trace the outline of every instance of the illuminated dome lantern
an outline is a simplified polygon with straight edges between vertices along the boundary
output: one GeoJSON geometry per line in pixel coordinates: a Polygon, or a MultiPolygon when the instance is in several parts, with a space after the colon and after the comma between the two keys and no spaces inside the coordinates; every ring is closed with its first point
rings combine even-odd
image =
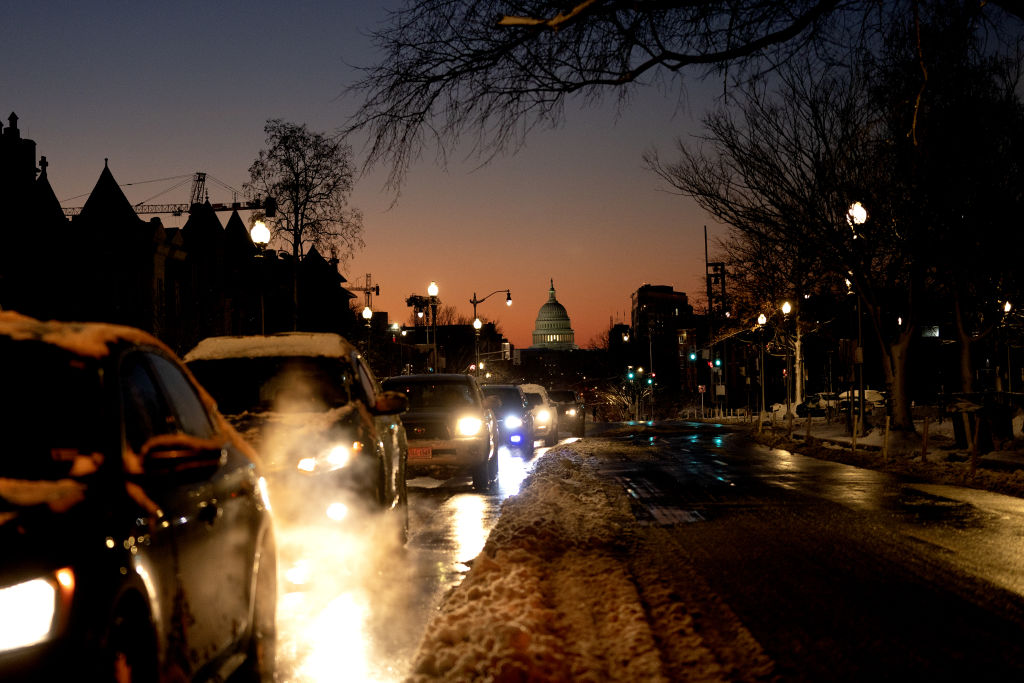
{"type": "Polygon", "coordinates": [[[531,348],[541,348],[565,350],[577,348],[574,342],[574,334],[567,311],[564,306],[557,301],[552,278],[547,302],[539,310],[533,334],[533,342],[531,348]]]}

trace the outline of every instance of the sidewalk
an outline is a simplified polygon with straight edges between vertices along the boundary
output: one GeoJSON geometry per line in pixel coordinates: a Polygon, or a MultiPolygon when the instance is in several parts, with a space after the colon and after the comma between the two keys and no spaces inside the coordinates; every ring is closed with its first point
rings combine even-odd
{"type": "MultiPolygon", "coordinates": [[[[909,437],[890,431],[887,438],[884,427],[876,427],[854,441],[843,421],[816,418],[794,418],[791,431],[785,422],[776,420],[774,427],[765,423],[759,433],[756,423],[744,418],[728,418],[720,422],[744,430],[753,440],[766,445],[820,458],[919,478],[927,482],[962,486],[1024,497],[1024,437],[1019,436],[1012,441],[997,445],[996,450],[978,455],[972,466],[970,449],[956,446],[952,419],[929,421],[927,452],[923,449],[924,420],[915,421],[916,434],[909,437]],[[808,419],[810,428],[808,441],[808,419]]],[[[1013,434],[1021,436],[1024,426],[1024,415],[1013,419],[1013,434]]]]}

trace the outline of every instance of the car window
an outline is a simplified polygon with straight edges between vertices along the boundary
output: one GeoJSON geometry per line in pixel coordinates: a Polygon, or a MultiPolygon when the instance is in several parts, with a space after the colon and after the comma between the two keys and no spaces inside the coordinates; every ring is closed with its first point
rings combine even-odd
{"type": "Polygon", "coordinates": [[[387,380],[384,384],[386,389],[403,392],[408,397],[410,410],[429,408],[434,409],[441,409],[467,407],[479,407],[479,400],[475,396],[468,384],[447,382],[403,382],[399,380],[387,380]]]}
{"type": "Polygon", "coordinates": [[[211,423],[210,418],[195,389],[180,369],[165,358],[150,354],[149,359],[157,376],[161,382],[178,420],[181,431],[190,435],[205,439],[214,437],[215,431],[211,423]]]}
{"type": "Polygon", "coordinates": [[[120,370],[120,383],[123,405],[124,427],[125,439],[130,449],[136,453],[141,452],[143,444],[154,436],[175,433],[177,429],[177,421],[142,354],[133,354],[125,357],[120,370]]]}
{"type": "Polygon", "coordinates": [[[544,404],[543,398],[540,394],[530,393],[525,393],[526,399],[528,404],[531,408],[539,406],[544,404]]]}
{"type": "Polygon", "coordinates": [[[356,366],[358,372],[359,382],[364,394],[367,405],[373,406],[376,402],[377,388],[377,382],[372,372],[366,365],[361,357],[355,356],[353,360],[356,366]]]}
{"type": "Polygon", "coordinates": [[[189,368],[218,404],[221,413],[228,415],[240,415],[246,412],[278,411],[283,412],[317,412],[347,404],[350,400],[354,380],[352,368],[346,359],[334,357],[244,357],[200,360],[189,362],[189,368]]]}

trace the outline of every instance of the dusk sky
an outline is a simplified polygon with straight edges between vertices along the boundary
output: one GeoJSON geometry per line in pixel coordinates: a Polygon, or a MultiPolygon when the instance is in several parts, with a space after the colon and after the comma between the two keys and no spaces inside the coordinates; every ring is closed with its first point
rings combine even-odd
{"type": "MultiPolygon", "coordinates": [[[[359,104],[341,93],[359,74],[352,68],[376,61],[367,35],[396,3],[248,1],[210,3],[65,2],[7,3],[0,32],[0,116],[17,113],[22,136],[37,141],[37,155],[47,156],[49,181],[64,206],[82,206],[106,160],[131,202],[187,202],[191,173],[206,171],[211,202],[228,202],[234,198],[219,183],[241,190],[250,165],[264,144],[264,121],[275,117],[333,134],[359,104]],[[160,194],[182,180],[178,190],[160,194]]],[[[443,171],[430,148],[411,169],[398,201],[383,188],[384,168],[360,177],[351,202],[364,213],[365,245],[342,271],[351,284],[363,286],[368,272],[380,291],[372,306],[402,323],[410,317],[404,301],[409,294],[424,294],[431,279],[439,284],[441,302],[470,317],[470,298],[510,288],[514,303],[507,309],[500,294],[477,306],[479,316],[495,320],[516,347],[529,347],[538,309],[546,302],[551,277],[582,348],[607,331],[609,322],[629,322],[630,294],[643,284],[669,285],[702,302],[705,224],[714,238],[719,232],[712,220],[690,200],[671,194],[642,164],[641,153],[652,148],[673,159],[675,138],[697,134],[710,87],[692,82],[680,107],[676,94],[645,89],[618,115],[613,92],[604,108],[585,111],[570,103],[564,127],[532,133],[525,149],[482,166],[455,154],[443,171]]],[[[186,217],[160,216],[166,227],[181,227],[186,217]]],[[[352,139],[356,162],[362,162],[361,139],[352,139]]]]}

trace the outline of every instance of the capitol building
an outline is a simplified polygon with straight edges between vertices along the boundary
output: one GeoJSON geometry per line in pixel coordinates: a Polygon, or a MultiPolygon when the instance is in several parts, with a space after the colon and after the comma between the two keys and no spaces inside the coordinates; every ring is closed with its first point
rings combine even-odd
{"type": "Polygon", "coordinates": [[[557,301],[552,278],[548,296],[548,301],[541,306],[537,315],[531,348],[561,350],[571,350],[577,348],[574,339],[574,334],[567,311],[563,305],[557,301]]]}

